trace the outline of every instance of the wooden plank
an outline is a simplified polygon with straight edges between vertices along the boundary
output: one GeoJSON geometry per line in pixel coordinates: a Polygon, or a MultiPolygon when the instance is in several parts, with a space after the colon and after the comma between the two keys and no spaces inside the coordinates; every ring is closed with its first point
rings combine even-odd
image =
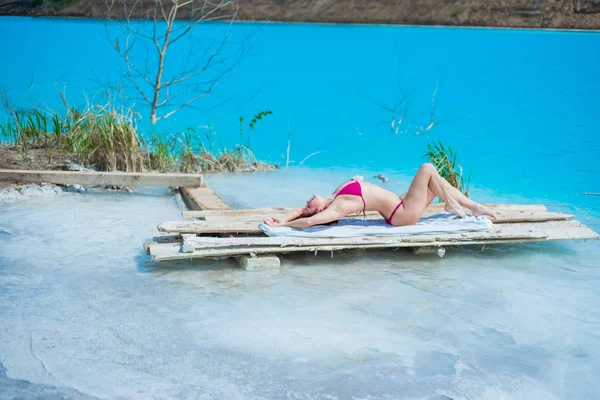
{"type": "MultiPolygon", "coordinates": [[[[518,211],[542,212],[546,212],[547,210],[546,206],[542,204],[527,205],[513,204],[485,204],[485,206],[493,210],[518,211]]],[[[432,203],[426,208],[434,212],[439,212],[443,211],[445,204],[443,203],[432,203]]]]}
{"type": "MultiPolygon", "coordinates": [[[[315,238],[293,237],[235,237],[229,238],[197,237],[194,239],[195,249],[210,248],[234,248],[245,247],[278,246],[282,247],[297,246],[351,245],[392,244],[402,242],[419,244],[420,243],[433,243],[442,235],[411,235],[409,236],[377,237],[373,236],[361,237],[337,238],[315,238]]],[[[523,232],[500,232],[482,232],[477,237],[489,239],[497,238],[514,239],[523,239],[543,237],[539,233],[523,232]]],[[[443,237],[452,240],[456,238],[463,240],[473,237],[474,232],[450,235],[443,235],[443,237]]]]}
{"type": "Polygon", "coordinates": [[[174,245],[181,246],[177,243],[173,243],[167,242],[162,243],[150,242],[145,242],[144,244],[144,248],[146,252],[146,254],[150,255],[154,253],[153,252],[162,250],[160,246],[165,245],[171,245],[176,244],[174,245]]]}
{"type": "Polygon", "coordinates": [[[523,222],[533,222],[556,221],[560,221],[573,219],[574,215],[558,213],[556,212],[540,212],[518,211],[511,211],[497,210],[498,216],[497,220],[493,220],[494,224],[518,223],[523,222]]]}
{"type": "MultiPolygon", "coordinates": [[[[181,253],[179,245],[175,244],[158,244],[150,249],[153,261],[161,261],[196,258],[220,258],[236,256],[247,254],[269,254],[305,251],[335,251],[349,249],[366,249],[410,247],[475,245],[534,242],[561,240],[577,240],[598,239],[599,235],[577,221],[556,221],[556,222],[512,224],[503,225],[489,232],[476,232],[436,236],[418,235],[405,237],[383,238],[349,238],[345,244],[333,239],[318,240],[313,238],[314,243],[307,245],[303,238],[264,238],[272,241],[262,245],[253,244],[244,246],[228,247],[206,247],[196,250],[192,253],[181,253]],[[303,239],[296,241],[297,245],[280,245],[275,239],[282,240],[303,239]]],[[[229,238],[228,240],[240,238],[229,238]]]]}
{"type": "MultiPolygon", "coordinates": [[[[157,229],[162,232],[179,233],[202,233],[206,234],[227,233],[232,233],[259,234],[262,232],[257,225],[262,221],[262,217],[258,216],[240,216],[236,217],[222,216],[210,216],[206,220],[180,221],[169,221],[159,224],[157,229]]],[[[496,224],[526,222],[555,221],[573,219],[572,215],[558,213],[544,212],[532,212],[510,211],[504,212],[498,209],[499,219],[493,222],[496,224]]]]}
{"type": "Polygon", "coordinates": [[[209,186],[204,186],[200,187],[181,187],[181,194],[193,209],[202,210],[230,210],[230,208],[209,186]]]}
{"type": "Polygon", "coordinates": [[[13,181],[39,183],[49,183],[66,185],[71,184],[78,184],[92,186],[106,186],[110,185],[125,186],[190,186],[201,185],[203,181],[203,176],[199,174],[163,173],[142,173],[120,172],[100,172],[56,171],[14,170],[0,169],[0,181],[13,181]]]}
{"type": "MultiPolygon", "coordinates": [[[[574,218],[574,215],[551,212],[540,212],[518,211],[513,211],[495,210],[498,214],[498,219],[492,221],[499,224],[504,223],[531,222],[538,222],[558,220],[566,220],[574,218]]],[[[224,216],[208,216],[203,220],[208,224],[223,226],[234,226],[234,224],[244,224],[248,222],[254,222],[257,226],[262,220],[264,216],[256,215],[251,215],[245,216],[241,215],[236,217],[224,216]]],[[[369,220],[380,220],[383,218],[378,212],[368,217],[369,220]]],[[[354,215],[346,218],[361,219],[365,218],[361,215],[354,215]]],[[[426,217],[437,214],[434,212],[427,212],[423,215],[426,217]]],[[[258,232],[258,226],[255,231],[258,232]]]]}
{"type": "MultiPolygon", "coordinates": [[[[279,207],[262,208],[239,210],[228,210],[224,209],[216,210],[194,211],[182,211],[183,218],[200,218],[222,216],[233,216],[237,217],[242,216],[278,216],[290,212],[293,208],[279,207]]],[[[487,204],[486,206],[494,210],[510,211],[539,212],[546,212],[547,208],[543,205],[525,205],[503,204],[487,204]]],[[[434,214],[443,211],[444,203],[431,204],[426,210],[426,213],[434,214]]],[[[381,217],[378,212],[368,211],[366,217],[381,217]]]]}
{"type": "Polygon", "coordinates": [[[179,233],[233,233],[259,233],[261,232],[258,227],[258,222],[254,220],[245,221],[233,220],[231,218],[227,218],[220,221],[216,221],[210,222],[198,220],[199,221],[169,221],[161,223],[158,225],[157,229],[162,232],[179,233]]]}

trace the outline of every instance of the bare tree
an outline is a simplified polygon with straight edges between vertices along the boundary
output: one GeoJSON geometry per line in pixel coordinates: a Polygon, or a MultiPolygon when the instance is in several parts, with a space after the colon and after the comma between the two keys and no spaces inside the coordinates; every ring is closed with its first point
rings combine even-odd
{"type": "Polygon", "coordinates": [[[125,75],[142,98],[150,107],[150,120],[152,124],[169,117],[204,97],[231,75],[234,67],[241,59],[243,51],[242,46],[232,55],[226,55],[224,50],[239,7],[236,0],[104,0],[107,7],[106,18],[106,34],[109,41],[125,63],[125,75]],[[188,34],[192,33],[200,23],[220,20],[229,22],[223,37],[217,40],[214,45],[197,54],[197,50],[190,45],[185,62],[173,63],[167,62],[168,56],[175,57],[170,49],[188,34]],[[151,25],[139,20],[151,20],[151,25]],[[110,29],[111,25],[117,29],[110,29]]]}
{"type": "Polygon", "coordinates": [[[428,126],[426,127],[421,127],[417,133],[418,134],[420,134],[428,131],[432,129],[436,124],[435,120],[436,102],[437,95],[439,84],[439,78],[436,83],[436,86],[433,92],[432,97],[430,111],[430,122],[428,126]]]}
{"type": "Polygon", "coordinates": [[[408,114],[409,107],[410,103],[407,95],[403,88],[400,87],[392,105],[385,104],[375,100],[369,99],[369,101],[381,109],[391,114],[391,120],[383,122],[382,123],[390,126],[390,133],[397,135],[399,133],[406,133],[406,130],[400,131],[401,128],[408,114]]]}
{"type": "Polygon", "coordinates": [[[409,106],[410,102],[409,102],[407,93],[400,86],[392,106],[377,101],[371,100],[369,101],[379,108],[391,114],[391,122],[386,121],[385,124],[390,126],[390,132],[397,135],[399,133],[406,133],[415,128],[417,135],[425,133],[429,131],[440,123],[436,119],[436,104],[439,86],[439,79],[438,79],[431,98],[430,115],[429,123],[426,127],[416,123],[413,119],[408,117],[409,106]],[[401,130],[404,123],[405,128],[401,130]]]}

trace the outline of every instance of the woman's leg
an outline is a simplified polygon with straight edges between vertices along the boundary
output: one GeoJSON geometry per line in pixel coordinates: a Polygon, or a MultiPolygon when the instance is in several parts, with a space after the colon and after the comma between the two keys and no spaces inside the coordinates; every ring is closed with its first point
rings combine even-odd
{"type": "Polygon", "coordinates": [[[436,179],[431,179],[434,175],[433,171],[437,172],[432,164],[423,164],[417,172],[406,194],[403,199],[403,207],[404,211],[402,221],[399,222],[403,225],[406,224],[413,224],[418,221],[427,207],[433,200],[437,196],[443,198],[447,197],[443,193],[436,179]]]}
{"type": "MultiPolygon", "coordinates": [[[[459,203],[463,207],[469,209],[474,216],[487,215],[495,219],[498,218],[496,214],[486,207],[470,199],[459,190],[439,175],[438,171],[433,165],[429,164],[434,172],[433,177],[435,177],[439,183],[444,189],[447,195],[451,197],[459,203]]],[[[451,208],[453,207],[451,204],[447,203],[445,207],[446,211],[452,212],[451,208]]]]}
{"type": "Polygon", "coordinates": [[[410,209],[410,213],[422,215],[423,212],[433,199],[432,195],[440,197],[446,204],[444,210],[454,213],[463,219],[466,215],[462,207],[466,207],[475,215],[489,215],[495,218],[496,216],[487,208],[471,200],[451,185],[443,178],[439,174],[436,169],[432,164],[426,163],[421,166],[411,184],[404,201],[405,206],[410,209]]]}

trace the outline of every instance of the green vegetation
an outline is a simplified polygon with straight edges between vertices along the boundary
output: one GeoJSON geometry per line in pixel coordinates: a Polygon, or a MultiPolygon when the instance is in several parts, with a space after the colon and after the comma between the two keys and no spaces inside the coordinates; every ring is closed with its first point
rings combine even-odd
{"type": "Polygon", "coordinates": [[[89,105],[80,109],[68,106],[66,99],[61,94],[67,110],[64,114],[58,112],[26,111],[15,110],[4,92],[0,92],[0,99],[10,115],[10,121],[0,125],[0,143],[14,145],[24,162],[28,161],[27,152],[31,149],[43,149],[47,151],[49,162],[55,154],[65,155],[86,166],[94,165],[98,169],[108,171],[137,171],[154,170],[166,172],[189,172],[232,171],[263,169],[271,169],[267,165],[259,163],[247,147],[240,145],[229,151],[225,149],[213,151],[214,143],[211,139],[211,127],[203,137],[191,128],[166,138],[156,135],[149,140],[140,135],[136,126],[137,115],[132,109],[116,106],[109,102],[103,105],[89,105]]]}
{"type": "Polygon", "coordinates": [[[464,9],[463,7],[458,7],[452,12],[451,17],[451,18],[455,18],[459,16],[459,15],[463,13],[464,9]]]}
{"type": "Polygon", "coordinates": [[[472,171],[470,168],[469,175],[466,179],[463,176],[463,167],[456,162],[457,153],[453,151],[450,147],[445,147],[440,141],[431,143],[427,147],[427,151],[423,157],[434,165],[442,177],[446,179],[451,185],[457,188],[468,197],[469,195],[469,187],[472,171]]]}
{"type": "Polygon", "coordinates": [[[32,8],[34,8],[42,5],[43,4],[47,4],[51,6],[55,11],[58,11],[62,9],[66,6],[72,1],[70,0],[33,0],[30,4],[32,8]]]}
{"type": "Polygon", "coordinates": [[[183,132],[164,139],[157,135],[153,136],[149,150],[149,155],[151,168],[160,171],[203,172],[232,172],[255,168],[268,169],[267,164],[261,164],[247,147],[238,144],[233,150],[213,150],[214,142],[211,137],[211,127],[208,127],[208,131],[204,136],[204,140],[192,127],[183,132]]]}
{"type": "Polygon", "coordinates": [[[6,96],[2,94],[2,100],[11,117],[10,121],[0,126],[2,141],[13,144],[25,161],[27,151],[32,148],[49,150],[49,158],[54,152],[70,155],[77,161],[85,165],[93,164],[99,169],[109,171],[143,171],[146,163],[146,152],[135,126],[135,116],[132,110],[113,106],[109,103],[105,105],[89,105],[83,110],[67,107],[68,111],[63,115],[56,113],[45,113],[39,110],[27,111],[19,111],[12,108],[6,96]]]}

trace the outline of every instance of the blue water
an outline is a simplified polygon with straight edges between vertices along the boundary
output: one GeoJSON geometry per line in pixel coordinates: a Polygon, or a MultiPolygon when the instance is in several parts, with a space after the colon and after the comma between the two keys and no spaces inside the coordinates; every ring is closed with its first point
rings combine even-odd
{"type": "MultiPolygon", "coordinates": [[[[0,348],[0,393],[16,393],[21,378],[30,381],[32,394],[58,387],[71,388],[91,396],[114,398],[193,398],[203,387],[207,398],[348,398],[355,394],[363,398],[590,399],[598,396],[598,336],[599,242],[497,246],[482,253],[472,250],[450,252],[443,260],[401,256],[396,253],[355,254],[285,257],[281,274],[251,276],[213,262],[150,265],[138,249],[156,223],[180,215],[169,193],[134,195],[85,194],[0,207],[0,226],[13,232],[0,245],[0,298],[13,305],[0,311],[0,334],[8,338],[0,348]],[[96,369],[102,371],[109,384],[98,381],[96,369]],[[60,304],[43,313],[46,304],[60,304]],[[27,322],[18,320],[26,310],[27,322]]],[[[235,23],[224,56],[232,56],[242,46],[245,54],[235,65],[235,73],[203,100],[152,127],[148,122],[148,110],[125,83],[123,94],[140,114],[139,126],[145,134],[166,134],[211,125],[216,145],[230,147],[240,141],[238,119],[265,110],[273,111],[252,134],[252,149],[260,159],[283,163],[290,138],[292,167],[272,174],[211,176],[208,183],[235,208],[298,204],[315,192],[326,193],[342,180],[359,173],[375,183],[374,174],[383,173],[392,179],[389,189],[404,192],[430,141],[439,140],[458,151],[459,164],[472,169],[472,195],[483,202],[544,203],[552,210],[572,213],[595,230],[600,231],[600,197],[578,195],[583,192],[600,192],[599,155],[600,151],[600,33],[484,29],[235,23]],[[398,131],[389,107],[409,105],[398,131]],[[432,99],[436,86],[434,127],[429,130],[432,99]]],[[[103,23],[87,20],[0,18],[0,82],[19,108],[63,107],[57,91],[65,90],[71,104],[102,100],[101,91],[124,83],[122,62],[108,43],[103,23]]],[[[226,24],[210,24],[175,48],[167,69],[172,74],[184,65],[191,65],[226,32],[226,24]]],[[[194,93],[202,86],[200,80],[184,87],[184,92],[194,93]]]]}
{"type": "MultiPolygon", "coordinates": [[[[240,141],[238,117],[248,118],[265,109],[275,113],[259,123],[252,137],[252,149],[260,159],[284,163],[288,136],[291,140],[291,158],[297,164],[312,152],[322,151],[304,163],[316,167],[367,167],[384,171],[411,173],[416,169],[428,143],[439,139],[459,152],[459,162],[467,169],[473,167],[473,185],[530,198],[550,199],[581,208],[598,209],[598,200],[576,194],[600,191],[598,166],[600,113],[600,35],[595,33],[484,29],[243,23],[234,25],[222,57],[230,57],[242,47],[245,54],[222,65],[235,67],[235,74],[215,89],[209,97],[153,127],[148,124],[148,108],[138,99],[131,99],[142,118],[140,125],[145,132],[173,133],[191,127],[213,126],[215,146],[231,146],[240,141]],[[398,135],[391,127],[392,113],[381,108],[401,103],[404,96],[409,108],[398,135]],[[439,81],[434,111],[436,124],[430,131],[417,135],[421,128],[429,126],[432,95],[439,81]]],[[[82,104],[84,91],[93,100],[103,90],[123,82],[124,65],[107,40],[104,24],[97,21],[18,18],[0,19],[0,35],[5,38],[0,45],[5,60],[0,66],[0,85],[8,89],[15,104],[25,108],[41,103],[58,108],[63,107],[57,91],[65,90],[72,104],[82,104]]],[[[167,65],[167,77],[181,71],[182,66],[196,65],[227,29],[227,24],[204,25],[193,37],[172,47],[172,62],[167,65]]],[[[182,86],[182,92],[198,90],[206,76],[193,84],[182,86]]],[[[124,39],[113,27],[111,37],[124,39]]],[[[146,52],[135,53],[141,61],[146,52]]],[[[208,76],[224,69],[217,67],[208,76]]]]}

